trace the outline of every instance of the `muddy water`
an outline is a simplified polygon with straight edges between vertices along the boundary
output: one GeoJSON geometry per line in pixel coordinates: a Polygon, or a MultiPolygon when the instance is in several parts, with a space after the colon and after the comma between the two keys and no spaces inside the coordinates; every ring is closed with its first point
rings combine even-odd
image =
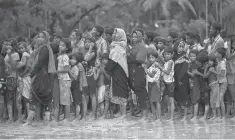
{"type": "Polygon", "coordinates": [[[221,122],[223,121],[218,121],[214,122],[210,121],[200,122],[202,121],[194,122],[189,121],[185,122],[176,121],[172,122],[164,121],[160,122],[156,122],[142,121],[143,122],[135,121],[129,121],[117,119],[113,119],[111,120],[101,120],[82,122],[77,123],[61,124],[53,124],[46,126],[45,124],[41,123],[34,124],[33,126],[28,126],[26,127],[15,123],[11,124],[5,123],[0,124],[0,139],[7,139],[11,138],[18,139],[31,139],[35,138],[48,139],[54,139],[58,138],[63,139],[69,139],[73,138],[80,139],[141,139],[151,139],[162,138],[179,139],[200,138],[207,139],[211,138],[214,139],[235,138],[235,122],[229,121],[221,122]]]}

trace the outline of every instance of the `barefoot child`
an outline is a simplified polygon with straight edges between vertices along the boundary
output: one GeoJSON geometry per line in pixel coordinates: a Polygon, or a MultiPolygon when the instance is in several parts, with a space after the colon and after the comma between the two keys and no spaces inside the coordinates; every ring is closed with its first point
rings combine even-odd
{"type": "Polygon", "coordinates": [[[59,81],[60,95],[60,106],[61,104],[64,108],[65,120],[63,121],[67,122],[69,118],[70,111],[71,97],[71,89],[70,91],[71,85],[71,80],[69,76],[69,66],[70,68],[69,61],[69,56],[67,55],[67,51],[68,53],[70,48],[69,45],[69,41],[65,39],[62,39],[60,42],[59,49],[60,53],[58,57],[57,56],[58,62],[58,68],[57,72],[59,81]]]}
{"type": "Polygon", "coordinates": [[[177,51],[175,63],[175,69],[174,69],[177,74],[176,73],[174,77],[175,79],[175,98],[179,106],[180,110],[183,110],[181,109],[182,107],[184,111],[184,115],[182,121],[185,121],[187,118],[189,103],[189,94],[190,90],[189,85],[189,77],[187,73],[188,67],[189,65],[187,61],[186,54],[184,51],[185,47],[185,45],[183,42],[179,42],[179,44],[177,48],[177,51]]]}
{"type": "Polygon", "coordinates": [[[219,84],[217,79],[217,75],[216,74],[211,72],[211,71],[208,70],[212,69],[210,70],[215,70],[216,64],[216,58],[212,56],[210,58],[209,56],[209,61],[207,66],[205,68],[204,74],[204,78],[208,78],[210,90],[210,105],[212,109],[213,115],[214,116],[210,119],[213,120],[217,118],[216,115],[216,108],[220,107],[219,106],[219,102],[217,102],[217,100],[219,96],[219,84]]]}
{"type": "Polygon", "coordinates": [[[79,54],[72,55],[71,59],[70,60],[71,68],[69,73],[70,77],[72,80],[71,86],[71,90],[74,102],[76,108],[75,121],[81,120],[80,119],[80,112],[81,108],[80,107],[82,103],[82,94],[80,88],[79,74],[80,74],[79,71],[77,64],[82,62],[83,58],[83,57],[82,53],[77,53],[79,54]]]}
{"type": "MultiPolygon", "coordinates": [[[[23,101],[26,107],[27,113],[28,115],[29,111],[29,101],[31,97],[31,80],[30,75],[31,69],[28,63],[29,63],[30,55],[31,54],[27,53],[27,47],[26,43],[21,43],[19,46],[19,50],[22,54],[22,57],[20,62],[18,63],[17,68],[20,73],[19,72],[20,86],[19,88],[21,89],[20,93],[21,94],[19,95],[23,97],[23,101]]],[[[17,100],[18,105],[17,103],[18,112],[21,112],[21,99],[20,97],[19,100],[17,100]]],[[[20,113],[17,115],[21,118],[18,119],[22,119],[20,113]]]]}
{"type": "Polygon", "coordinates": [[[173,48],[169,47],[166,47],[163,54],[164,55],[165,63],[163,68],[160,64],[155,65],[161,70],[162,73],[163,81],[166,87],[165,90],[166,95],[168,96],[168,104],[167,102],[168,108],[168,116],[170,121],[173,121],[174,117],[175,104],[174,103],[174,71],[174,61],[172,60],[173,56],[173,48]]]}
{"type": "Polygon", "coordinates": [[[200,97],[200,90],[201,92],[200,85],[200,76],[194,74],[194,71],[198,69],[199,68],[199,64],[197,63],[196,59],[198,52],[199,51],[193,50],[191,52],[190,50],[189,57],[190,61],[189,63],[189,67],[187,72],[190,77],[189,79],[190,85],[190,99],[194,109],[192,110],[194,110],[193,117],[191,120],[194,121],[197,119],[198,113],[198,104],[200,97]]]}
{"type": "MultiPolygon", "coordinates": [[[[222,120],[226,119],[225,118],[225,110],[224,99],[224,95],[227,89],[227,85],[226,68],[226,62],[225,58],[226,54],[226,50],[223,48],[218,48],[216,51],[215,55],[216,57],[217,63],[216,70],[213,70],[211,67],[210,71],[216,74],[217,74],[217,78],[219,83],[219,100],[221,112],[222,120]]],[[[219,111],[220,113],[220,110],[219,111]]]]}
{"type": "Polygon", "coordinates": [[[148,69],[146,68],[145,67],[145,71],[147,75],[148,87],[149,99],[151,106],[151,110],[154,118],[152,119],[157,120],[155,119],[160,120],[161,118],[161,108],[160,103],[162,96],[162,94],[160,86],[160,80],[161,70],[155,65],[157,64],[156,60],[158,57],[158,53],[156,52],[151,52],[149,58],[149,62],[150,60],[151,65],[148,69]]]}
{"type": "Polygon", "coordinates": [[[8,114],[9,118],[8,120],[11,122],[13,121],[13,101],[14,103],[16,98],[17,84],[17,71],[16,67],[19,60],[20,60],[19,55],[11,45],[7,46],[7,54],[5,58],[5,62],[7,71],[7,85],[6,83],[7,89],[5,93],[5,97],[7,105],[8,114]]]}

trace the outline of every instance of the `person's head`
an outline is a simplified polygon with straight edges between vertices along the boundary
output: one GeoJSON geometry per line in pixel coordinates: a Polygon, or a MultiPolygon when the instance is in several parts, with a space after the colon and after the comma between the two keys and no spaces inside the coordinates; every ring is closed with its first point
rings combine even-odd
{"type": "Polygon", "coordinates": [[[172,42],[172,44],[174,40],[178,38],[178,34],[177,33],[172,31],[173,32],[169,32],[167,39],[168,42],[172,42]]]}
{"type": "Polygon", "coordinates": [[[126,36],[127,40],[127,44],[130,45],[131,43],[131,34],[127,33],[126,36]]]}
{"type": "Polygon", "coordinates": [[[195,34],[192,32],[187,32],[186,35],[186,40],[187,44],[192,45],[194,45],[195,34]]]}
{"type": "Polygon", "coordinates": [[[82,38],[82,34],[80,30],[79,29],[75,29],[71,31],[73,32],[70,33],[70,39],[73,41],[80,40],[82,38]]]}
{"type": "Polygon", "coordinates": [[[211,26],[209,32],[212,37],[216,37],[219,33],[220,35],[220,33],[222,29],[222,25],[220,23],[216,22],[214,22],[211,26]]]}
{"type": "Polygon", "coordinates": [[[153,40],[153,41],[155,44],[156,47],[157,45],[157,49],[163,50],[165,45],[166,45],[167,41],[165,38],[161,37],[155,37],[153,40]]]}
{"type": "Polygon", "coordinates": [[[59,48],[59,52],[63,54],[64,53],[69,53],[71,49],[69,40],[67,39],[63,39],[60,41],[59,48]]]}
{"type": "Polygon", "coordinates": [[[59,33],[55,33],[53,36],[53,42],[58,43],[59,43],[62,38],[62,37],[59,33]]]}
{"type": "Polygon", "coordinates": [[[156,51],[152,51],[154,52],[151,52],[149,56],[149,60],[151,63],[155,62],[158,57],[158,53],[156,51]]]}
{"type": "Polygon", "coordinates": [[[132,42],[135,44],[143,41],[144,35],[144,31],[141,29],[135,29],[132,33],[132,42]]]}
{"type": "Polygon", "coordinates": [[[145,34],[146,36],[145,43],[148,44],[152,43],[155,36],[154,32],[146,32],[145,34]]]}
{"type": "Polygon", "coordinates": [[[227,34],[226,30],[222,30],[220,33],[220,36],[225,40],[227,38],[227,34]]]}
{"type": "Polygon", "coordinates": [[[91,32],[92,36],[97,39],[98,38],[99,38],[103,35],[104,31],[104,28],[101,26],[99,25],[95,25],[97,26],[94,26],[91,32]]]}
{"type": "Polygon", "coordinates": [[[218,60],[220,60],[224,58],[225,58],[226,54],[226,49],[224,48],[220,48],[216,49],[215,55],[218,60]]]}
{"type": "Polygon", "coordinates": [[[189,54],[189,58],[191,62],[196,62],[196,60],[198,52],[197,50],[191,50],[189,54]]]}
{"type": "Polygon", "coordinates": [[[36,44],[40,46],[46,44],[49,42],[49,37],[50,39],[49,33],[45,31],[43,31],[39,33],[37,37],[37,41],[36,42],[38,43],[36,44]]]}
{"type": "Polygon", "coordinates": [[[168,61],[172,59],[173,57],[173,55],[174,51],[172,47],[168,46],[164,49],[163,57],[164,56],[165,61],[168,61]]]}
{"type": "Polygon", "coordinates": [[[231,43],[231,48],[234,49],[235,49],[235,35],[231,35],[230,37],[231,43]]]}
{"type": "Polygon", "coordinates": [[[211,67],[215,67],[216,65],[216,57],[214,56],[210,56],[209,58],[208,65],[211,67]]]}
{"type": "Polygon", "coordinates": [[[20,42],[18,46],[19,52],[22,53],[26,52],[27,50],[27,44],[24,42],[20,42]]]}
{"type": "Polygon", "coordinates": [[[203,66],[207,61],[208,63],[209,58],[208,57],[208,52],[204,50],[203,50],[199,51],[199,53],[197,55],[197,59],[196,57],[197,63],[198,65],[203,66]]]}
{"type": "Polygon", "coordinates": [[[114,32],[114,28],[108,28],[106,29],[105,30],[105,38],[108,43],[111,43],[112,41],[112,36],[114,32]]]}
{"type": "Polygon", "coordinates": [[[194,37],[194,41],[195,43],[200,44],[201,42],[201,38],[199,34],[197,32],[194,37]]]}
{"type": "MultiPolygon", "coordinates": [[[[88,49],[92,46],[90,45],[95,45],[95,40],[92,36],[88,34],[85,38],[85,43],[84,41],[85,45],[84,43],[85,47],[85,49],[88,49]]],[[[95,47],[94,48],[95,50],[95,47]]]]}
{"type": "Polygon", "coordinates": [[[179,43],[175,43],[177,45],[178,44],[177,49],[177,53],[180,54],[184,53],[185,47],[185,42],[183,41],[179,41],[179,43]]]}
{"type": "Polygon", "coordinates": [[[104,53],[102,57],[102,62],[104,65],[108,63],[109,58],[109,54],[108,53],[104,53]]]}
{"type": "Polygon", "coordinates": [[[124,30],[120,28],[116,28],[115,27],[114,32],[112,36],[112,40],[118,42],[123,42],[127,43],[126,34],[124,30]]]}
{"type": "Polygon", "coordinates": [[[77,65],[77,64],[82,62],[84,59],[84,57],[82,53],[76,53],[72,55],[70,59],[70,63],[72,66],[77,65]]]}

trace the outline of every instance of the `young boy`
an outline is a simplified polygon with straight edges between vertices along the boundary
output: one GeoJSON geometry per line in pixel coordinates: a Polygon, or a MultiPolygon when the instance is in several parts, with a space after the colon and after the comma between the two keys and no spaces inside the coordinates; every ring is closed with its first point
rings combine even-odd
{"type": "Polygon", "coordinates": [[[160,64],[156,64],[157,67],[161,70],[164,84],[165,84],[166,89],[165,90],[166,96],[168,96],[168,117],[170,121],[173,121],[174,117],[175,104],[174,103],[174,71],[174,61],[172,60],[173,56],[173,48],[169,47],[166,47],[163,54],[165,62],[164,66],[163,68],[160,64]]]}

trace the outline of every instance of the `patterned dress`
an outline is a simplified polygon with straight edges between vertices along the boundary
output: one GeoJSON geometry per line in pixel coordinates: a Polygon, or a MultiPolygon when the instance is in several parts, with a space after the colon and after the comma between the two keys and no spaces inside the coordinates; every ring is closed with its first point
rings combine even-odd
{"type": "MultiPolygon", "coordinates": [[[[71,85],[71,80],[68,73],[59,73],[58,75],[60,91],[60,104],[63,105],[70,105],[71,103],[71,89],[70,91],[71,85]]],[[[58,59],[58,71],[62,70],[64,67],[69,66],[69,58],[67,54],[61,54],[63,55],[59,55],[57,59],[58,59]]]]}

